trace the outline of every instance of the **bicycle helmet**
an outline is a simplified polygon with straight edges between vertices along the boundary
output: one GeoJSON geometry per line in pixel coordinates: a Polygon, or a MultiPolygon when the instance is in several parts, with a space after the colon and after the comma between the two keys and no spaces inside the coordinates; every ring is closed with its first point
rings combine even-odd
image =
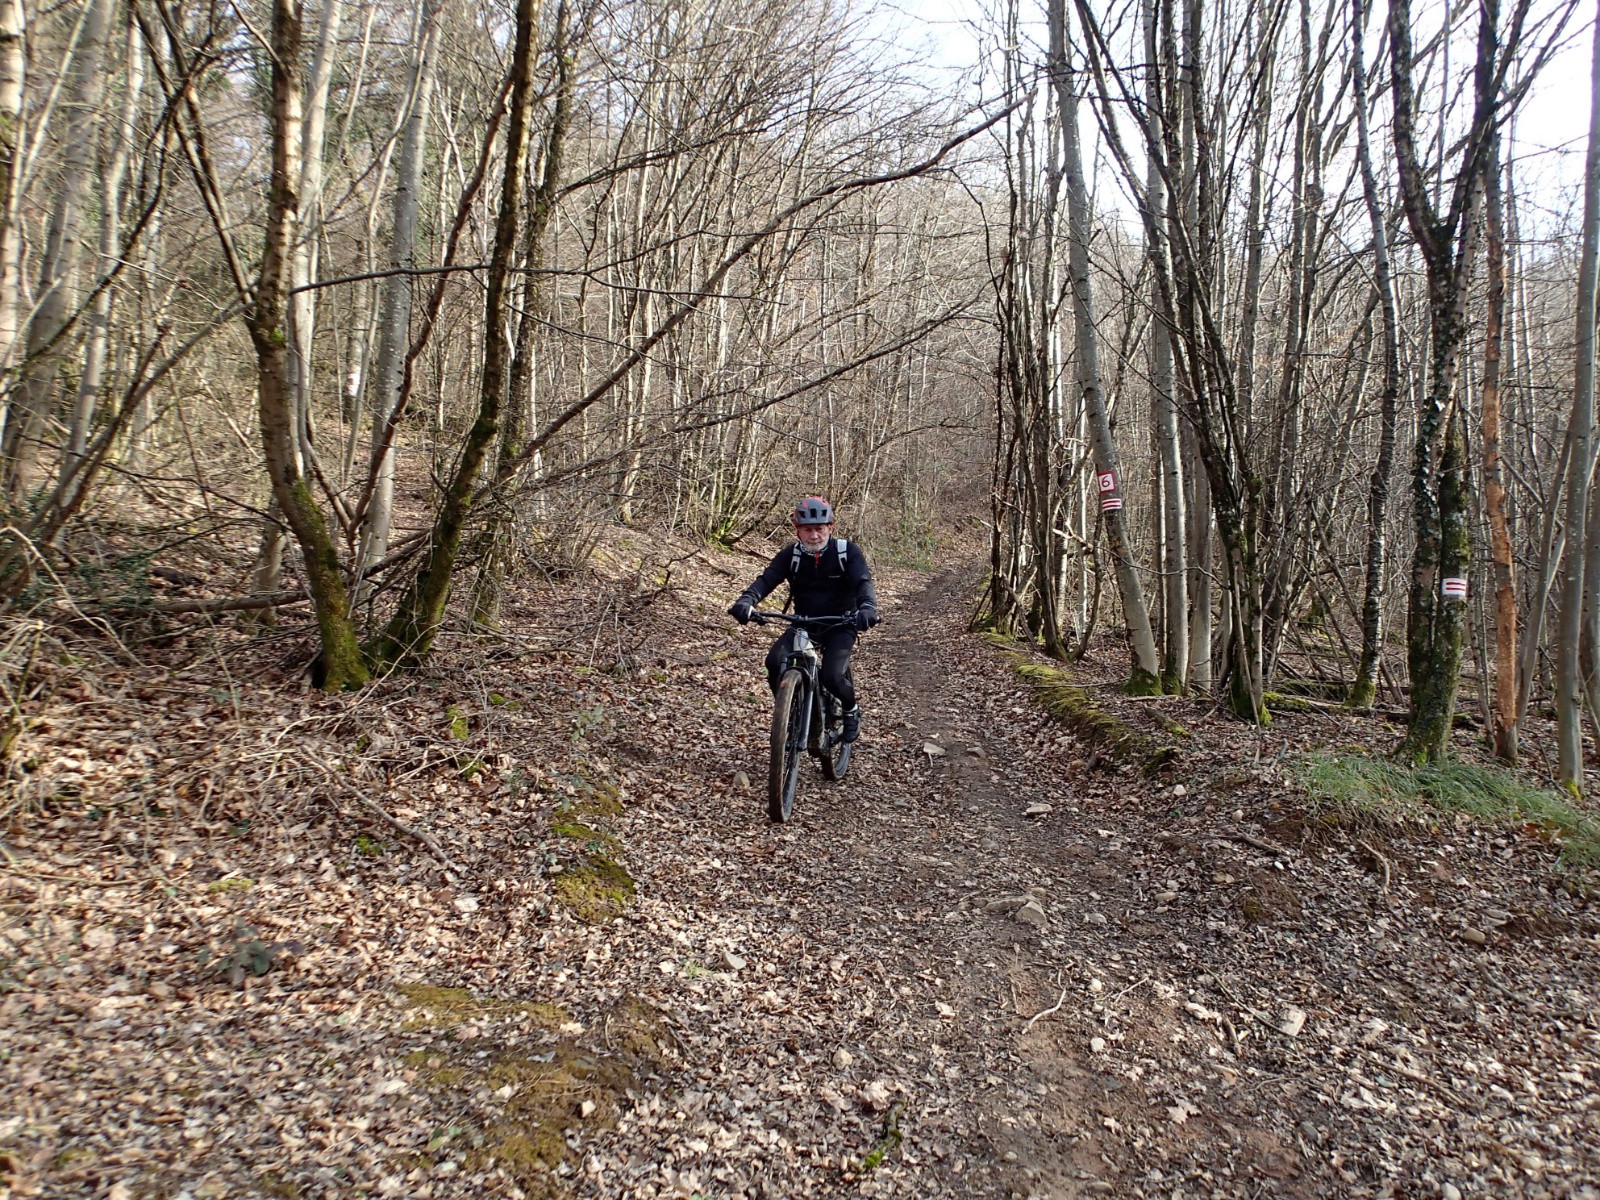
{"type": "Polygon", "coordinates": [[[828,500],[819,496],[805,496],[798,502],[792,516],[792,522],[797,526],[829,525],[835,521],[832,507],[828,500]]]}

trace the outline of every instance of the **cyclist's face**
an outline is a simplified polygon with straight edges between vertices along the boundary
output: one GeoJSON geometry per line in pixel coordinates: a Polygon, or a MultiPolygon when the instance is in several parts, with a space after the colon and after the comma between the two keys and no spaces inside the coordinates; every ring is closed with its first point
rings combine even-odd
{"type": "Polygon", "coordinates": [[[825,525],[796,525],[797,536],[802,545],[810,549],[818,550],[825,546],[833,527],[832,523],[825,525]]]}

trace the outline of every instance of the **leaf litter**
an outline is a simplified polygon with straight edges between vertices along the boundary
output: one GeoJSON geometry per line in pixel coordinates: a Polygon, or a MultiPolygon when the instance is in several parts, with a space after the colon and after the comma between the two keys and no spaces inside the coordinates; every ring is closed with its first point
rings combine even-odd
{"type": "Polygon", "coordinates": [[[887,620],[858,653],[868,727],[848,780],[827,786],[809,769],[790,825],[766,824],[764,642],[720,616],[755,561],[686,549],[661,584],[617,534],[601,575],[509,597],[505,636],[448,638],[428,671],[325,698],[276,669],[263,643],[221,625],[187,634],[137,668],[53,665],[15,748],[0,894],[0,1194],[19,1196],[929,1197],[1455,1195],[1600,1196],[1596,923],[1586,898],[1560,882],[1550,843],[1461,819],[1426,828],[1347,831],[1307,810],[1284,763],[1314,745],[1388,736],[1323,713],[1285,715],[1265,734],[1243,729],[1196,702],[1118,697],[1110,659],[1078,668],[1086,693],[1137,729],[1186,728],[1177,759],[1151,779],[1091,757],[1032,701],[1030,687],[987,641],[964,632],[964,579],[883,572],[887,620]]]}

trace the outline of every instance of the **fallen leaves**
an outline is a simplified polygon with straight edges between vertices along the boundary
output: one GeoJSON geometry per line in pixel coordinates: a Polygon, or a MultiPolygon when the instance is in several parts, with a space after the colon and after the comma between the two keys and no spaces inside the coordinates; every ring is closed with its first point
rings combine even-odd
{"type": "MultiPolygon", "coordinates": [[[[689,566],[668,612],[640,615],[627,641],[640,656],[614,672],[590,632],[504,661],[461,639],[432,673],[343,700],[264,686],[224,706],[205,694],[208,666],[149,669],[150,699],[113,699],[114,685],[49,713],[42,775],[75,792],[44,799],[8,846],[21,871],[0,876],[0,1085],[20,1106],[0,1122],[0,1182],[62,1195],[209,1188],[324,1194],[335,1169],[373,1194],[473,1198],[551,1182],[575,1196],[1001,1196],[1013,1191],[1164,1196],[1200,1180],[1225,1197],[1293,1177],[1290,1194],[1358,1194],[1368,1178],[1427,1194],[1573,1193],[1594,1171],[1592,1039],[1598,996],[1591,916],[1463,825],[1415,860],[1387,842],[1388,892],[1336,840],[1321,846],[1268,823],[1283,793],[1269,760],[1296,736],[1288,715],[1255,747],[1197,705],[1184,710],[1186,787],[1084,768],[1082,749],[1037,715],[1008,669],[964,630],[961,597],[934,590],[863,642],[858,664],[871,731],[845,783],[826,787],[809,764],[794,825],[769,828],[749,778],[764,779],[766,701],[755,638],[706,616],[719,581],[689,566]],[[621,864],[638,888],[605,925],[584,922],[554,892],[596,856],[621,864]],[[242,920],[262,943],[300,941],[305,951],[233,986],[196,968],[202,948],[229,953],[242,920]],[[1005,1150],[1070,1146],[1087,1170],[1005,1150]],[[895,1114],[902,1140],[861,1175],[895,1114]],[[1266,904],[1273,919],[1249,920],[1241,896],[1266,904]]],[[[591,607],[574,586],[569,609],[541,594],[536,621],[578,623],[591,607]]]]}

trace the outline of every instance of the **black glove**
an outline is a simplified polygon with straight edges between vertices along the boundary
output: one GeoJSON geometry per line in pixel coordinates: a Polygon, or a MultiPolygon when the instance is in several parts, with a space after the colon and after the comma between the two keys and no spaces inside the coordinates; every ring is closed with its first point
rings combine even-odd
{"type": "Polygon", "coordinates": [[[880,617],[874,605],[864,605],[856,610],[855,619],[855,626],[858,631],[864,632],[879,623],[880,617]]]}
{"type": "Polygon", "coordinates": [[[740,624],[749,624],[753,607],[753,603],[748,596],[741,596],[728,611],[740,624]]]}

